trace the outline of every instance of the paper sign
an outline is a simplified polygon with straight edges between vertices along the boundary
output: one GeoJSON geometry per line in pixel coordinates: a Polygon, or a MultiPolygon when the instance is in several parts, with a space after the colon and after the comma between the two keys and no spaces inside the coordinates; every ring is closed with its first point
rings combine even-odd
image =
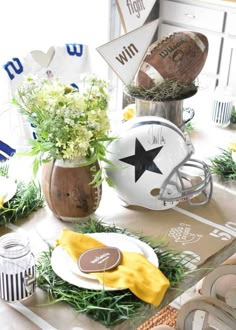
{"type": "Polygon", "coordinates": [[[105,60],[116,73],[125,85],[129,85],[134,77],[143,59],[150,44],[159,22],[158,19],[147,24],[142,27],[130,32],[103,45],[97,48],[97,51],[102,55],[105,60]]]}
{"type": "Polygon", "coordinates": [[[114,247],[96,247],[98,248],[93,248],[88,250],[81,254],[78,260],[78,264],[79,268],[82,272],[88,273],[93,272],[99,272],[113,269],[115,268],[120,264],[121,260],[121,252],[118,248],[114,247]]]}
{"type": "Polygon", "coordinates": [[[142,26],[145,22],[151,11],[156,1],[157,0],[139,0],[135,1],[129,0],[116,0],[116,3],[119,14],[124,32],[126,33],[137,28],[142,26]]]}

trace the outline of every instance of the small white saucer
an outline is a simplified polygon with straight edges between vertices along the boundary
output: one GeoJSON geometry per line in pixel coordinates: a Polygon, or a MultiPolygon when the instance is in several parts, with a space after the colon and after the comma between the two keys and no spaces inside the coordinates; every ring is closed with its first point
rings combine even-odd
{"type": "Polygon", "coordinates": [[[9,201],[9,200],[13,198],[16,193],[17,189],[17,185],[12,179],[1,176],[0,177],[0,196],[3,196],[4,200],[4,203],[9,201]]]}

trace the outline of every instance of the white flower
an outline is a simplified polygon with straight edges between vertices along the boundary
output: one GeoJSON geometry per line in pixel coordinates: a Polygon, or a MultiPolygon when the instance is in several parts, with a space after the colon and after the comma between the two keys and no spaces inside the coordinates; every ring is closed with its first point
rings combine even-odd
{"type": "Polygon", "coordinates": [[[70,86],[58,80],[53,81],[49,80],[44,80],[31,77],[27,77],[25,82],[18,92],[18,104],[23,112],[36,127],[36,133],[38,140],[34,141],[35,154],[42,152],[48,153],[54,158],[59,158],[70,159],[77,156],[89,157],[95,151],[97,146],[100,151],[96,154],[100,157],[101,147],[99,140],[104,141],[109,138],[109,132],[110,126],[107,114],[108,100],[108,95],[106,89],[106,83],[102,80],[92,77],[87,80],[80,90],[74,89],[70,86]]]}

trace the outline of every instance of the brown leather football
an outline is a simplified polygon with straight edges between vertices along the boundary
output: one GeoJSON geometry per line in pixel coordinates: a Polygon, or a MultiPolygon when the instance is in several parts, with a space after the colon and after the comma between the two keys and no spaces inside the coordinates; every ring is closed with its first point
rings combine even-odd
{"type": "Polygon", "coordinates": [[[157,84],[158,84],[167,79],[172,79],[176,81],[189,83],[194,81],[195,79],[201,71],[205,63],[208,52],[208,40],[206,36],[200,33],[191,31],[183,31],[171,34],[156,41],[148,49],[146,55],[137,74],[135,84],[146,89],[150,88],[157,84]]]}

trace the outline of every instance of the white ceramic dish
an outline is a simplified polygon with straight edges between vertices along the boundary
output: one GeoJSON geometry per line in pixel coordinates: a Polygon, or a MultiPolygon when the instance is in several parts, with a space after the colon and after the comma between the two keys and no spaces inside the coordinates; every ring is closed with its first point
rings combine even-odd
{"type": "Polygon", "coordinates": [[[112,291],[119,290],[121,289],[108,287],[99,283],[97,280],[92,279],[92,280],[78,275],[71,271],[69,267],[68,266],[68,258],[70,258],[65,250],[60,246],[57,246],[53,251],[51,258],[51,264],[52,268],[57,275],[65,281],[81,288],[84,288],[94,290],[101,290],[112,291]]]}
{"type": "MultiPolygon", "coordinates": [[[[84,273],[80,271],[77,265],[69,255],[65,251],[61,246],[57,246],[53,251],[51,259],[51,264],[53,269],[56,274],[64,280],[70,283],[79,287],[95,290],[121,290],[118,288],[113,288],[105,286],[99,283],[97,279],[93,277],[89,274],[84,273]]],[[[147,244],[143,242],[138,239],[127,235],[116,233],[96,233],[92,234],[86,234],[98,240],[107,245],[120,248],[121,251],[127,251],[139,253],[143,254],[145,257],[157,267],[159,264],[158,259],[155,253],[151,247],[147,244]]]]}
{"type": "Polygon", "coordinates": [[[0,196],[3,196],[4,200],[4,203],[9,201],[12,197],[13,198],[16,193],[17,189],[17,184],[12,180],[8,178],[1,176],[0,177],[0,196]]]}

